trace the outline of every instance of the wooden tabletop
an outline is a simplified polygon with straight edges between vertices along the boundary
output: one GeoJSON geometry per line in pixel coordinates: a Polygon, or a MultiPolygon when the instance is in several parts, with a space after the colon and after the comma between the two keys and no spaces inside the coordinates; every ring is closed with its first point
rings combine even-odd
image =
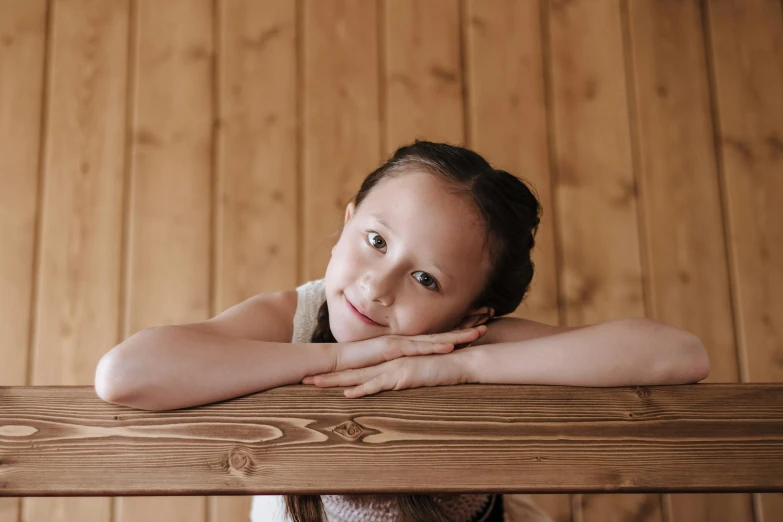
{"type": "Polygon", "coordinates": [[[634,388],[590,388],[523,385],[464,385],[385,392],[356,400],[343,397],[341,388],[324,389],[303,385],[281,387],[219,403],[163,412],[138,410],[101,401],[90,386],[0,387],[0,496],[46,496],[316,494],[484,492],[756,492],[783,491],[783,384],[699,384],[634,388]]]}

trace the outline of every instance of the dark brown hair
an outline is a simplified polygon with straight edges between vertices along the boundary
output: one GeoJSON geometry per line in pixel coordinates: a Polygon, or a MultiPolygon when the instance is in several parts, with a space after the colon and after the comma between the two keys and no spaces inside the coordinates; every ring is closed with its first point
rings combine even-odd
{"type": "MultiPolygon", "coordinates": [[[[425,171],[446,181],[454,193],[461,194],[470,199],[481,217],[485,231],[485,245],[489,245],[491,268],[482,290],[469,308],[490,307],[495,311],[494,318],[513,312],[528,292],[534,271],[531,255],[540,221],[541,208],[538,200],[525,182],[505,171],[493,168],[484,158],[469,149],[442,143],[417,141],[399,148],[388,161],[366,177],[353,201],[357,209],[373,188],[383,179],[396,176],[413,169],[425,171]]],[[[404,522],[449,522],[434,498],[429,495],[404,494],[396,496],[404,522]]],[[[296,522],[322,522],[326,519],[320,495],[285,495],[287,513],[296,522]]],[[[312,335],[311,342],[323,343],[336,342],[330,328],[328,307],[325,301],[319,309],[317,325],[312,335]]]]}

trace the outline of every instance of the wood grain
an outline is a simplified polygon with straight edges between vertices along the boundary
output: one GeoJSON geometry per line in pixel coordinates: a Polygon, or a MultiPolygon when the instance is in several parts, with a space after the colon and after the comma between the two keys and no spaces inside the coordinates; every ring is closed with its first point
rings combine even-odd
{"type": "MultiPolygon", "coordinates": [[[[258,293],[294,288],[297,282],[299,241],[291,238],[298,238],[299,192],[298,112],[297,14],[296,4],[288,0],[219,0],[216,24],[217,105],[214,201],[216,236],[212,252],[215,258],[213,313],[218,313],[258,293]]],[[[251,498],[247,496],[220,496],[208,498],[209,519],[216,521],[246,520],[251,509],[251,498]]]]}
{"type": "Polygon", "coordinates": [[[216,124],[218,143],[215,204],[217,213],[216,276],[216,306],[218,312],[259,292],[289,289],[297,284],[297,256],[300,244],[297,240],[299,200],[297,125],[297,33],[295,3],[285,0],[220,1],[218,72],[218,120],[216,124]]]}
{"type": "MultiPolygon", "coordinates": [[[[729,240],[729,261],[742,382],[783,382],[783,295],[779,290],[783,285],[783,142],[783,8],[778,0],[722,0],[707,3],[705,22],[708,27],[714,80],[714,109],[716,116],[716,131],[722,175],[725,222],[729,240]]],[[[768,522],[783,515],[783,495],[761,495],[754,499],[757,522],[768,522]]]]}
{"type": "MultiPolygon", "coordinates": [[[[45,110],[46,122],[42,137],[44,143],[36,292],[30,356],[31,385],[84,385],[93,383],[96,364],[104,353],[118,342],[120,309],[123,238],[128,38],[129,16],[127,1],[107,2],[80,0],[60,0],[49,5],[48,64],[45,110]]],[[[22,499],[22,519],[28,522],[48,522],[54,519],[110,521],[111,499],[22,499]]]]}
{"type": "MultiPolygon", "coordinates": [[[[541,221],[532,254],[535,271],[529,292],[516,311],[509,315],[553,325],[560,324],[555,236],[555,214],[552,207],[550,161],[544,69],[545,53],[541,23],[542,13],[538,2],[520,2],[516,0],[470,0],[466,5],[463,21],[466,105],[468,127],[467,146],[481,154],[496,168],[505,170],[527,182],[542,206],[541,221]]],[[[571,499],[566,495],[533,495],[533,501],[544,508],[553,520],[571,522],[571,499]]],[[[513,503],[513,495],[508,501],[513,503]]]]}
{"type": "MultiPolygon", "coordinates": [[[[639,186],[643,211],[647,282],[646,292],[648,316],[695,333],[707,348],[711,362],[709,382],[740,382],[731,303],[719,185],[714,146],[709,84],[700,6],[697,1],[669,2],[635,0],[628,2],[629,49],[632,62],[635,99],[639,186]]],[[[710,520],[717,514],[737,522],[754,520],[750,495],[675,495],[663,500],[671,521],[710,520]]]]}
{"type": "MultiPolygon", "coordinates": [[[[0,188],[0,235],[4,254],[0,256],[0,317],[4,318],[0,332],[0,382],[9,385],[29,385],[29,353],[36,268],[36,249],[40,186],[39,187],[40,153],[43,134],[42,123],[44,82],[46,63],[45,51],[47,7],[45,1],[9,0],[0,3],[0,188]]],[[[21,499],[3,498],[0,502],[0,522],[16,522],[21,519],[21,499]]]]}
{"type": "Polygon", "coordinates": [[[339,237],[346,206],[356,193],[363,179],[380,164],[380,148],[378,20],[378,10],[375,3],[362,0],[307,0],[303,7],[303,129],[303,176],[302,183],[303,231],[300,239],[302,262],[301,283],[324,277],[331,249],[339,237]]]}
{"type": "MultiPolygon", "coordinates": [[[[559,1],[549,0],[547,15],[547,31],[549,36],[551,111],[554,183],[553,192],[560,257],[560,294],[564,305],[563,316],[566,326],[593,324],[620,317],[640,317],[646,315],[640,240],[638,226],[638,195],[633,166],[621,6],[619,1],[592,2],[588,0],[559,1]]],[[[645,495],[594,495],[577,498],[573,515],[576,522],[619,522],[630,518],[642,522],[661,522],[660,497],[645,495]]]]}
{"type": "MultiPolygon", "coordinates": [[[[213,6],[210,0],[179,0],[160,3],[143,0],[135,3],[134,95],[130,102],[133,109],[131,153],[132,163],[130,183],[129,238],[125,337],[152,326],[200,321],[212,317],[211,262],[212,241],[213,89],[213,6]]],[[[117,498],[115,511],[122,522],[181,519],[195,522],[206,521],[205,498],[117,498]]]]}
{"type": "Polygon", "coordinates": [[[419,139],[456,144],[464,144],[463,82],[459,0],[384,0],[384,19],[385,67],[383,80],[386,90],[384,154],[391,155],[398,147],[419,139]]]}
{"type": "Polygon", "coordinates": [[[0,387],[0,495],[161,495],[404,492],[498,492],[783,491],[783,384],[700,384],[635,388],[592,388],[541,386],[466,385],[384,392],[362,399],[345,399],[341,389],[322,389],[302,385],[281,387],[219,403],[172,411],[152,412],[114,405],[99,400],[91,387],[0,387]]]}

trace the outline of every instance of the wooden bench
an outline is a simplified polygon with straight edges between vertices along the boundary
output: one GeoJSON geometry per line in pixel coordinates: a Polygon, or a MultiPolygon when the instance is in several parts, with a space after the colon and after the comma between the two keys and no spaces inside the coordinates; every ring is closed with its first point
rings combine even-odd
{"type": "Polygon", "coordinates": [[[783,384],[697,384],[632,388],[590,388],[520,385],[466,385],[387,392],[359,399],[346,399],[341,388],[322,389],[301,385],[281,387],[214,404],[162,412],[145,411],[107,403],[98,398],[91,386],[0,387],[0,496],[46,496],[318,494],[486,492],[509,493],[642,492],[783,492],[783,384]]]}

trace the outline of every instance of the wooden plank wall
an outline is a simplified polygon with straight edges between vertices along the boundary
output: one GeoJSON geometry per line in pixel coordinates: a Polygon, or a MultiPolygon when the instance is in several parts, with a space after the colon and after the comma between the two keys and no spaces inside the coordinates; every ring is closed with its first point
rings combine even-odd
{"type": "MultiPolygon", "coordinates": [[[[0,0],[0,274],[0,382],[4,385],[92,384],[97,361],[111,347],[140,328],[205,319],[255,293],[283,289],[323,275],[347,203],[363,178],[398,146],[417,137],[468,144],[497,165],[531,182],[545,209],[534,256],[537,272],[529,299],[513,314],[552,324],[577,325],[626,316],[647,316],[697,332],[711,353],[711,382],[783,382],[783,56],[783,11],[780,0],[375,0],[0,0]]],[[[633,520],[670,522],[720,520],[767,522],[783,517],[783,494],[536,495],[558,522],[633,520]]],[[[248,519],[250,497],[0,498],[0,522],[182,520],[211,522],[248,519]]]]}

